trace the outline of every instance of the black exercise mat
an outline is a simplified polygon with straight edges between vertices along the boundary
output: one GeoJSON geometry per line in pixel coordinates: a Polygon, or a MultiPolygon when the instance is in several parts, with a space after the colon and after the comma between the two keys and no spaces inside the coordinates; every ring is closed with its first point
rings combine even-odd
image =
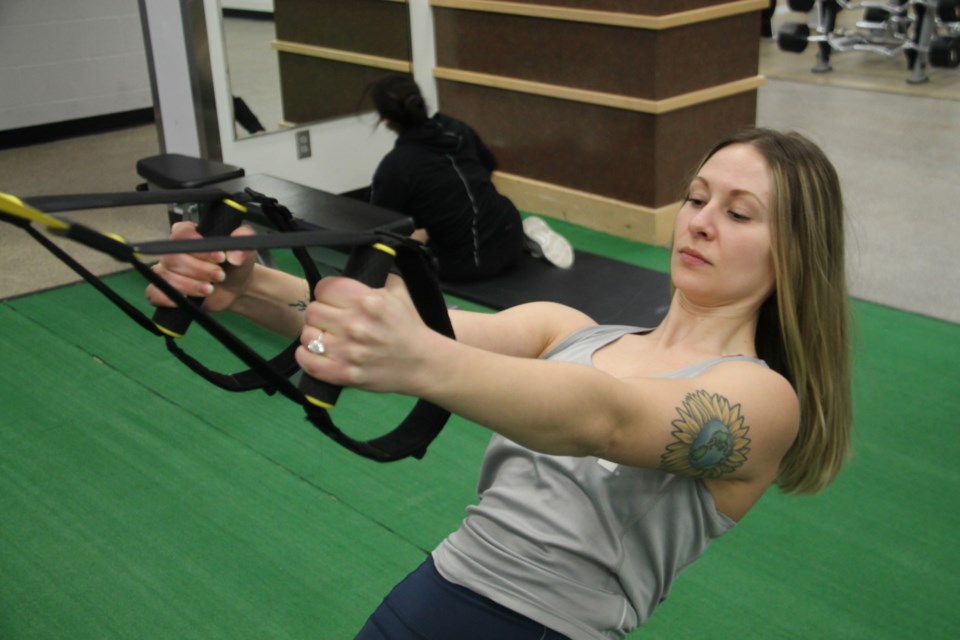
{"type": "Polygon", "coordinates": [[[542,259],[537,259],[525,254],[516,268],[495,278],[474,282],[442,282],[441,287],[445,292],[498,310],[533,301],[548,301],[560,303],[579,309],[601,324],[623,324],[652,327],[658,324],[667,311],[670,294],[669,275],[583,251],[575,251],[575,265],[569,270],[558,269],[542,259]]]}

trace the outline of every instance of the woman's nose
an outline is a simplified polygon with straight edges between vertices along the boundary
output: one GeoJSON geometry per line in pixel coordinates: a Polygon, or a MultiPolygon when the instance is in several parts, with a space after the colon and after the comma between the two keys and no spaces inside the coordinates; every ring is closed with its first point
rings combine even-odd
{"type": "Polygon", "coordinates": [[[707,203],[699,209],[696,212],[690,219],[689,224],[690,231],[695,235],[709,238],[713,236],[714,230],[714,212],[711,204],[707,203]]]}

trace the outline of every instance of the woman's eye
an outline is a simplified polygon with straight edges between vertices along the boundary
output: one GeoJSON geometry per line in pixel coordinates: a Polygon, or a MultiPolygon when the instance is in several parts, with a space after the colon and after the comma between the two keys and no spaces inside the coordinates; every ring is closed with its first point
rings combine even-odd
{"type": "Polygon", "coordinates": [[[700,207],[705,204],[705,200],[694,196],[688,196],[685,200],[695,206],[700,207]]]}
{"type": "Polygon", "coordinates": [[[737,221],[746,221],[751,218],[747,215],[743,214],[730,210],[730,214],[733,219],[737,221]]]}

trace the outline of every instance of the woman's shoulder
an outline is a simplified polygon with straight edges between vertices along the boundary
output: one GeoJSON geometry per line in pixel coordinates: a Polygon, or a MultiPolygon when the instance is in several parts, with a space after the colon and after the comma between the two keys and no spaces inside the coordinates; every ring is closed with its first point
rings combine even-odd
{"type": "Polygon", "coordinates": [[[757,426],[764,425],[766,444],[777,452],[776,460],[782,456],[795,438],[799,424],[800,407],[797,391],[786,377],[754,358],[727,358],[690,379],[692,388],[708,390],[714,395],[730,399],[731,405],[745,416],[751,416],[757,426]]]}
{"type": "Polygon", "coordinates": [[[792,404],[796,401],[797,393],[791,382],[784,376],[770,367],[762,360],[749,356],[723,356],[702,362],[665,377],[690,378],[707,381],[714,380],[735,380],[746,390],[754,390],[750,395],[768,399],[774,404],[782,406],[784,402],[792,404]]]}
{"type": "Polygon", "coordinates": [[[377,165],[374,174],[374,179],[396,179],[401,176],[406,177],[413,173],[413,169],[414,165],[413,160],[419,153],[413,145],[394,145],[381,159],[377,165]]]}
{"type": "Polygon", "coordinates": [[[647,330],[640,327],[624,325],[605,325],[589,324],[575,329],[553,345],[542,357],[549,359],[560,359],[593,366],[593,356],[596,351],[618,340],[625,335],[642,333],[647,330]]]}
{"type": "Polygon", "coordinates": [[[795,440],[798,432],[800,411],[797,395],[785,377],[754,360],[727,358],[695,376],[658,380],[651,388],[637,387],[639,400],[655,407],[660,427],[659,446],[654,448],[660,468],[674,473],[696,477],[704,481],[715,499],[718,511],[738,521],[776,479],[783,458],[795,440]]]}

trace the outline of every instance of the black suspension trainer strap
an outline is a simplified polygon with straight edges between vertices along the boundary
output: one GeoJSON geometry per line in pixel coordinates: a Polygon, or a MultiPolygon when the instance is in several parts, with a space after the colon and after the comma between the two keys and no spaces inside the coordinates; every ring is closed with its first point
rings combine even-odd
{"type": "MultiPolygon", "coordinates": [[[[312,378],[304,373],[299,388],[304,394],[307,416],[312,424],[344,447],[362,456],[382,462],[396,461],[408,457],[423,458],[428,445],[439,434],[449,417],[449,412],[420,398],[405,420],[385,435],[365,441],[356,440],[347,435],[332,422],[328,409],[332,409],[339,394],[340,388],[312,378]]],[[[415,306],[427,325],[448,337],[455,337],[436,274],[428,257],[418,243],[405,240],[380,243],[367,247],[356,247],[344,271],[344,276],[353,277],[371,286],[382,286],[393,263],[403,278],[415,306]]]]}
{"type": "MultiPolygon", "coordinates": [[[[450,412],[421,399],[399,425],[382,436],[368,440],[354,440],[335,425],[330,416],[340,389],[304,376],[299,389],[289,379],[298,369],[293,355],[300,344],[297,340],[268,362],[201,308],[202,300],[188,299],[137,257],[139,253],[150,254],[272,248],[291,248],[303,268],[312,292],[320,276],[307,250],[308,246],[354,246],[343,276],[356,278],[372,286],[381,286],[393,265],[401,273],[416,308],[429,327],[450,337],[455,337],[431,259],[422,244],[388,233],[345,234],[295,231],[299,222],[277,201],[249,189],[231,200],[215,190],[191,190],[191,195],[204,202],[216,202],[207,215],[222,215],[228,207],[241,212],[248,205],[258,206],[281,233],[265,236],[204,238],[200,240],[162,241],[132,245],[84,226],[54,218],[12,196],[0,193],[0,220],[19,226],[144,328],[156,335],[164,335],[170,352],[209,382],[231,391],[263,390],[269,394],[278,392],[301,405],[312,425],[336,442],[359,455],[382,463],[412,457],[420,458],[445,425],[450,412]],[[179,332],[157,323],[125,300],[32,226],[32,222],[44,223],[51,231],[126,262],[174,302],[179,332]],[[211,371],[178,346],[175,339],[194,321],[250,368],[232,375],[211,371]]],[[[56,196],[48,199],[57,210],[143,204],[145,192],[134,194],[93,194],[89,196],[56,196]]],[[[150,195],[150,202],[185,202],[183,189],[162,196],[150,195]]],[[[213,221],[206,227],[228,235],[237,221],[213,221]]]]}
{"type": "MultiPolygon", "coordinates": [[[[278,372],[285,379],[295,374],[299,368],[293,356],[300,341],[295,340],[268,362],[269,372],[262,369],[259,363],[244,371],[228,374],[213,371],[191,356],[179,346],[178,339],[184,335],[193,317],[179,306],[175,308],[161,308],[156,311],[152,319],[165,335],[168,350],[193,371],[212,384],[229,391],[241,392],[262,389],[270,396],[276,391],[277,380],[271,373],[278,372]]],[[[294,218],[287,208],[279,206],[276,200],[249,189],[242,194],[234,195],[232,199],[215,203],[209,210],[202,213],[197,230],[202,236],[226,237],[242,223],[247,206],[258,205],[275,229],[282,232],[291,232],[295,230],[294,218]]],[[[308,281],[311,298],[313,289],[321,276],[304,246],[291,249],[308,281]]],[[[203,299],[190,299],[195,305],[202,305],[203,299]]]]}
{"type": "Polygon", "coordinates": [[[62,262],[96,289],[129,317],[146,330],[158,336],[164,335],[157,326],[138,309],[132,305],[110,288],[100,279],[75,260],[47,237],[28,224],[26,225],[17,224],[62,262]]]}

